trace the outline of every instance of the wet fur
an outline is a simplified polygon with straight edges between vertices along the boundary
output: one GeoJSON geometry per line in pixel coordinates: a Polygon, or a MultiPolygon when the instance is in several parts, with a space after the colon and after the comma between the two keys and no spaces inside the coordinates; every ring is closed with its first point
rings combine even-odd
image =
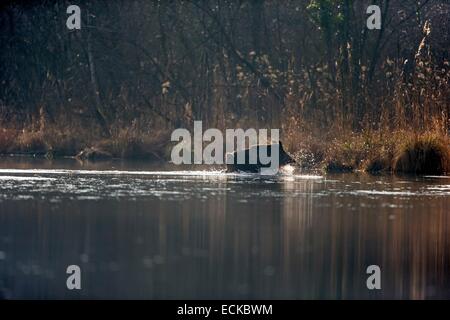
{"type": "MultiPolygon", "coordinates": [[[[233,152],[234,160],[232,164],[227,164],[227,172],[239,172],[259,173],[261,168],[266,168],[270,167],[270,163],[265,165],[261,163],[259,156],[259,149],[264,146],[268,146],[268,156],[271,157],[272,151],[272,146],[275,146],[277,144],[273,144],[269,145],[259,145],[253,146],[247,149],[242,150],[233,152]],[[250,164],[250,152],[256,148],[257,160],[257,164],[250,164]],[[238,164],[238,154],[245,153],[245,164],[238,164]]],[[[279,166],[283,166],[288,164],[295,163],[295,161],[289,154],[285,152],[281,142],[279,142],[279,166]]]]}

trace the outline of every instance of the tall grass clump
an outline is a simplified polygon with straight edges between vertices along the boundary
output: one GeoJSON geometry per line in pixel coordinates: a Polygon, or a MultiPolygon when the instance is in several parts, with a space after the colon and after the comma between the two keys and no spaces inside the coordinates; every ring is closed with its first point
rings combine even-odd
{"type": "Polygon", "coordinates": [[[425,174],[442,175],[450,172],[450,139],[431,133],[427,133],[409,139],[402,144],[400,146],[394,159],[393,168],[394,172],[398,173],[417,174],[425,174]]]}

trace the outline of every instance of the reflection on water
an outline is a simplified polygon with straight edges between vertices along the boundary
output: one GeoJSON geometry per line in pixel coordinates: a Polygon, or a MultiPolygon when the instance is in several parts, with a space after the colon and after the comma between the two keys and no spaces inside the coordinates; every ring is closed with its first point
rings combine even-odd
{"type": "Polygon", "coordinates": [[[409,178],[401,177],[372,177],[365,175],[318,176],[294,174],[271,177],[226,174],[219,171],[174,171],[173,167],[133,163],[111,163],[82,166],[69,160],[59,161],[1,159],[0,168],[0,296],[4,298],[189,298],[288,298],[366,298],[373,299],[396,298],[450,298],[450,178],[436,177],[409,178]],[[82,291],[66,290],[66,266],[78,264],[82,271],[82,291]],[[369,291],[366,286],[366,267],[373,264],[380,265],[382,274],[382,290],[369,291]]]}

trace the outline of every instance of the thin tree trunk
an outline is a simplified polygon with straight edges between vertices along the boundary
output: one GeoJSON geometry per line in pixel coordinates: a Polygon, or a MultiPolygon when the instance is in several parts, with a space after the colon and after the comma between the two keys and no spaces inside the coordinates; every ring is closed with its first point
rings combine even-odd
{"type": "Polygon", "coordinates": [[[108,135],[110,135],[110,132],[108,124],[107,116],[103,109],[102,104],[100,97],[100,93],[96,73],[95,61],[92,48],[92,44],[91,33],[88,29],[87,42],[87,53],[89,66],[91,87],[92,87],[95,105],[95,109],[93,111],[96,119],[102,128],[104,132],[108,135]]]}

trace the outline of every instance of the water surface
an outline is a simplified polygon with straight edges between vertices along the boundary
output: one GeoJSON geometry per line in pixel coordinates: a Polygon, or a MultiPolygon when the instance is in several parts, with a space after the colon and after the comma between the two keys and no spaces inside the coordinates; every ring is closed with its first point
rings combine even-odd
{"type": "Polygon", "coordinates": [[[53,161],[38,159],[0,158],[0,298],[65,298],[220,299],[318,299],[450,298],[450,177],[398,177],[358,174],[325,176],[295,172],[272,177],[249,174],[227,174],[218,169],[202,168],[180,168],[167,165],[120,161],[91,164],[82,164],[70,159],[53,161]],[[66,267],[73,264],[79,265],[82,271],[82,291],[69,291],[66,287],[66,267]],[[366,286],[366,267],[373,264],[379,265],[382,273],[382,289],[370,291],[366,286]]]}

